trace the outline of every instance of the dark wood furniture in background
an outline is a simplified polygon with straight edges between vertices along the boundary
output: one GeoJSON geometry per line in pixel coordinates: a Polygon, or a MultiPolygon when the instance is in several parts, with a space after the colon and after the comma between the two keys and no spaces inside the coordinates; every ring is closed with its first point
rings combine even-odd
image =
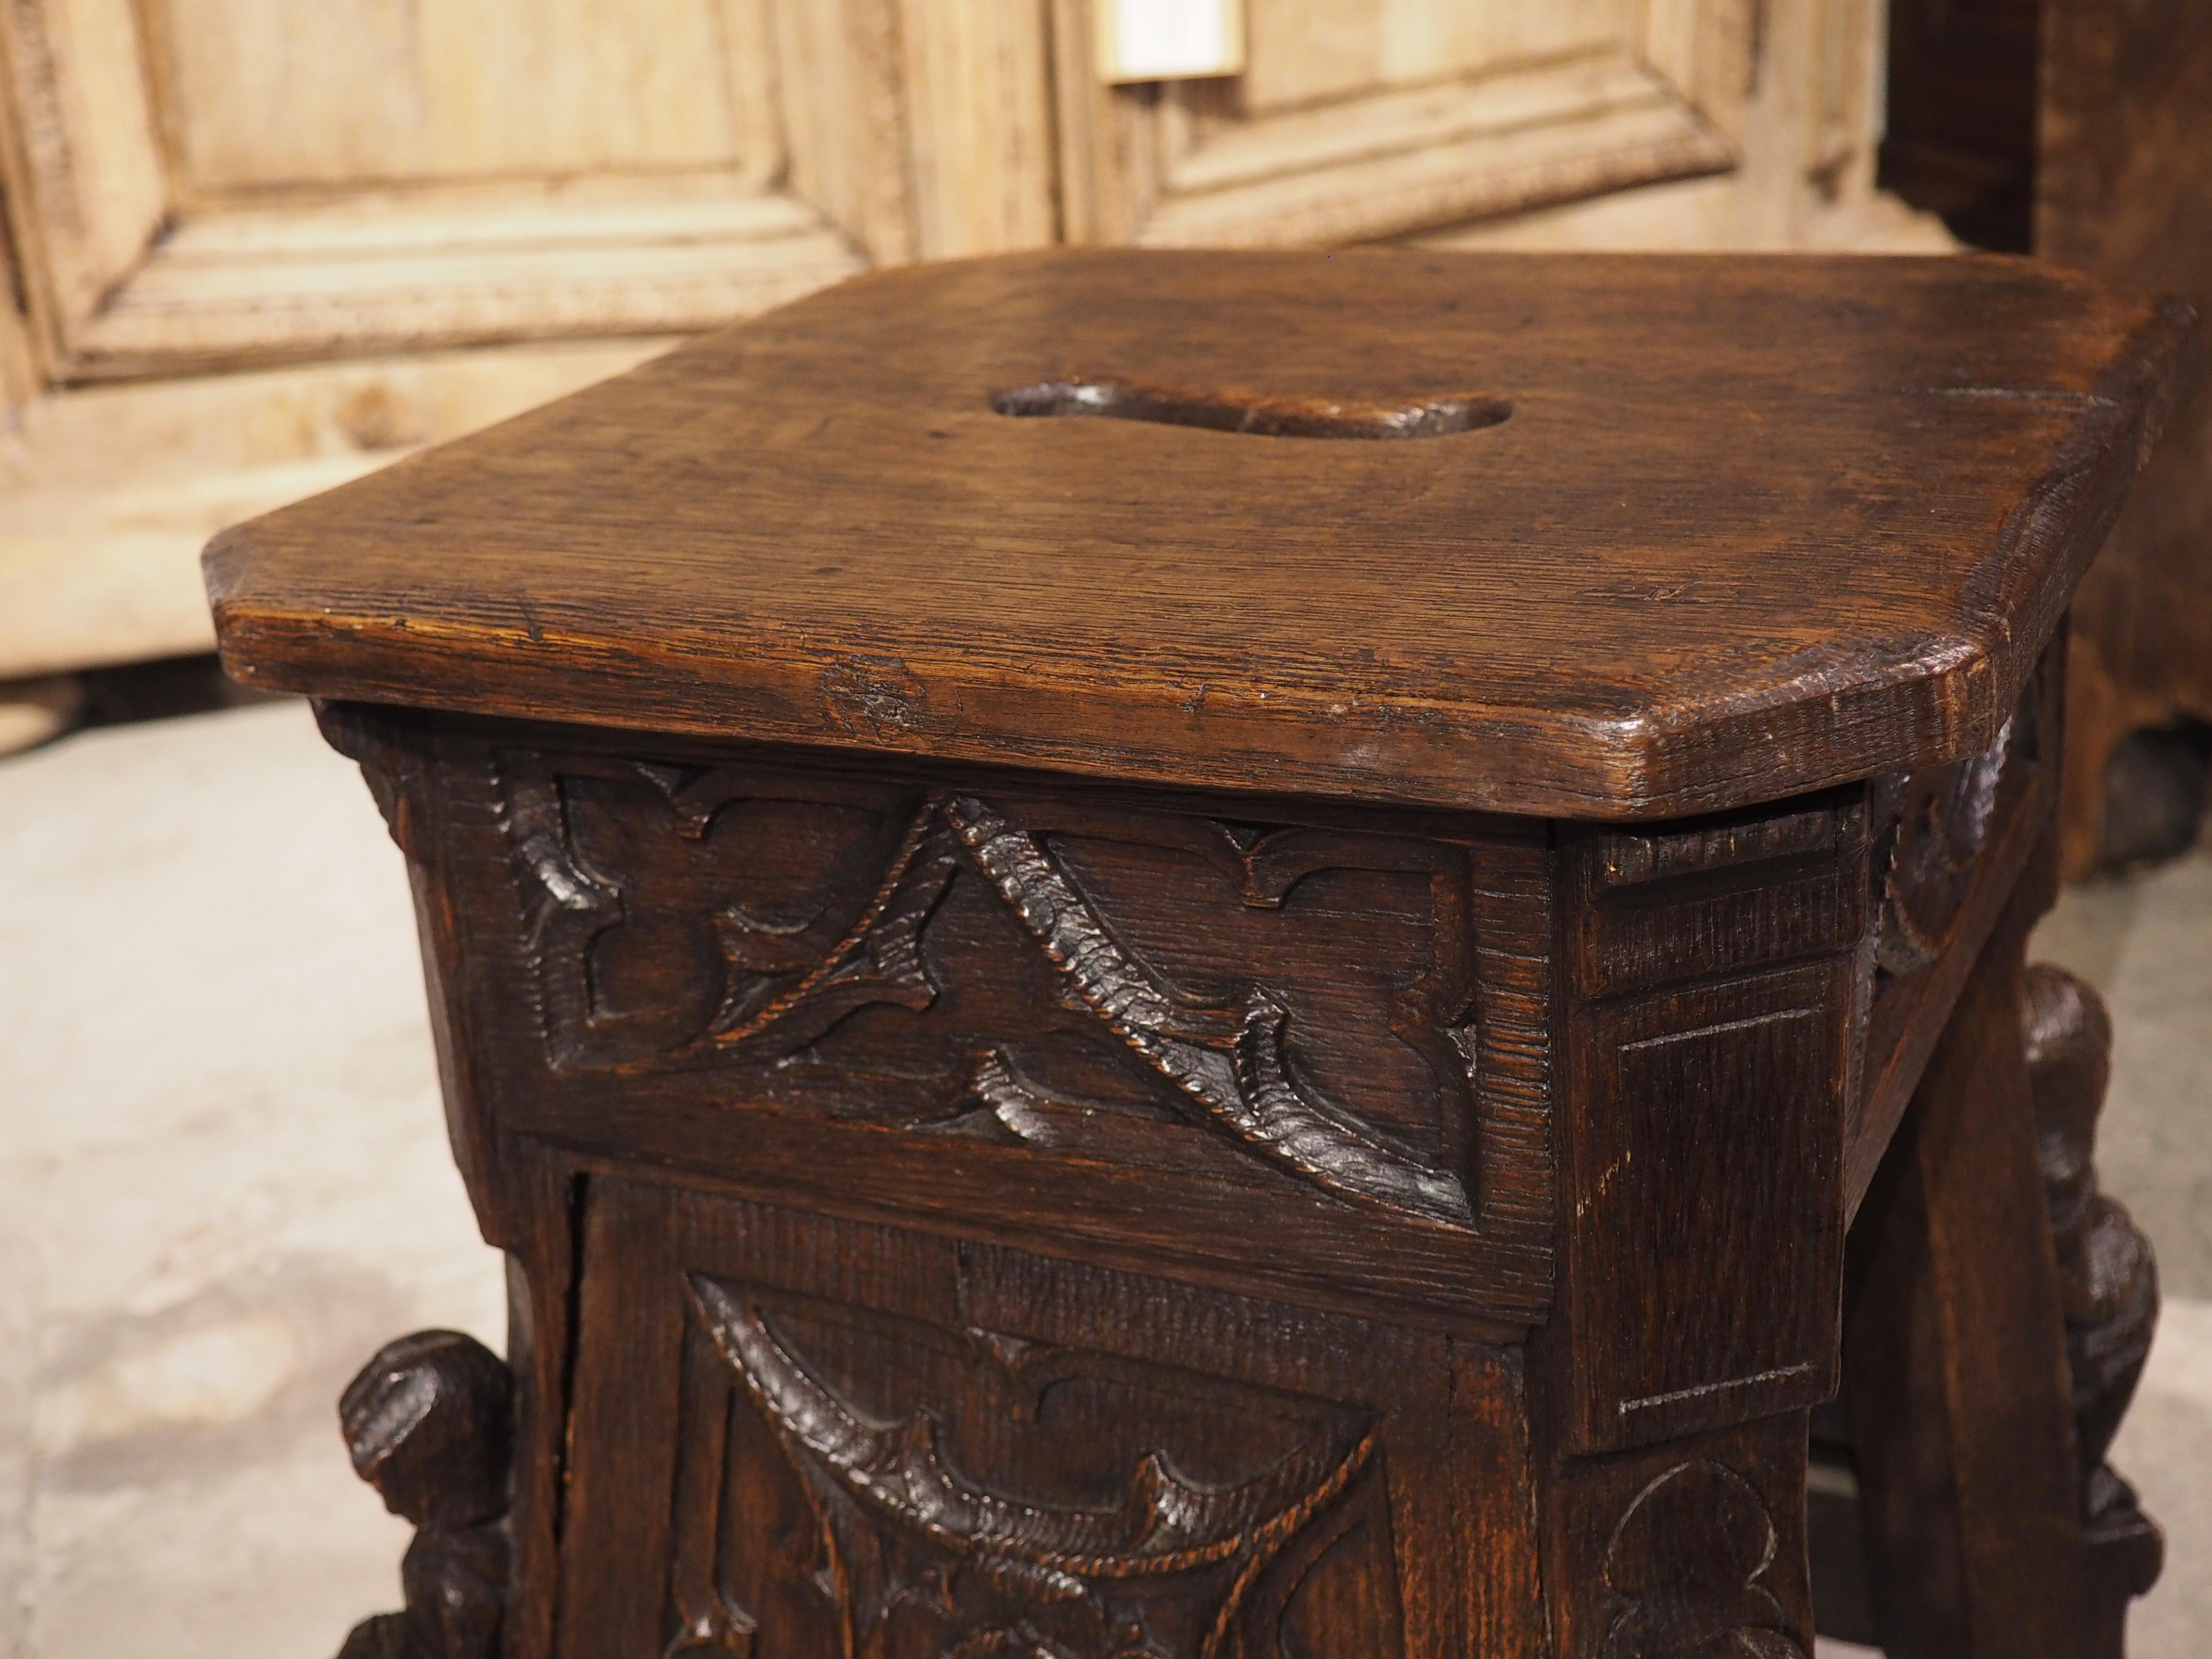
{"type": "MultiPolygon", "coordinates": [[[[1939,214],[1955,234],[1972,247],[2024,253],[2032,250],[2034,228],[2039,71],[2044,9],[2062,0],[1893,0],[1888,7],[1884,126],[1877,159],[1880,183],[1915,205],[1939,214]]],[[[2111,0],[2063,0],[2066,3],[2104,8],[2111,0]]]]}
{"type": "MultiPolygon", "coordinates": [[[[1888,127],[1882,150],[1882,182],[1917,204],[1940,212],[1963,239],[1979,247],[2030,252],[2101,276],[2125,294],[2186,295],[2201,307],[2212,301],[2212,9],[2197,0],[1893,0],[1890,21],[1888,127]]],[[[2185,717],[2212,723],[2212,356],[2199,347],[2184,372],[2167,435],[2075,599],[2069,680],[2069,750],[2063,811],[2064,866],[2070,876],[2109,863],[2186,847],[2205,796],[2203,744],[2167,741],[2117,773],[2112,761],[2124,739],[2185,717]]]]}
{"type": "MultiPolygon", "coordinates": [[[[2212,304],[2212,8],[2190,0],[2053,0],[2045,15],[2037,182],[2036,251],[2044,257],[2099,275],[2125,294],[2183,294],[2202,308],[2212,304]]],[[[2184,716],[2212,723],[2212,356],[2199,342],[2180,380],[2166,439],[2148,465],[2136,492],[2076,597],[2075,648],[2069,665],[2069,720],[2078,754],[2066,781],[2067,863],[2078,871],[2093,861],[2107,802],[2106,766],[2123,738],[2184,716]]],[[[2203,756],[2197,754],[2190,795],[2202,811],[2203,756]]]]}
{"type": "Polygon", "coordinates": [[[488,1237],[513,1262],[512,1391],[459,1339],[416,1337],[378,1358],[345,1407],[356,1462],[422,1530],[408,1566],[409,1613],[356,1632],[361,1655],[1293,1656],[1808,1655],[1808,1416],[1843,1387],[1882,1633],[1896,1654],[2111,1656],[2159,1542],[2102,1458],[2155,1310],[2148,1257],[2090,1171],[2102,1032],[2086,991],[2021,965],[2026,927],[2050,896],[2063,610],[2151,439],[2188,315],[2013,261],[1097,253],[1026,256],[871,276],[217,540],[207,564],[228,665],[246,683],[317,695],[331,740],[360,762],[413,872],[455,1152],[488,1237]],[[426,1492],[415,1443],[474,1448],[426,1492]],[[2124,1285],[2088,1272],[2089,1240],[2136,1253],[2124,1285]]]}

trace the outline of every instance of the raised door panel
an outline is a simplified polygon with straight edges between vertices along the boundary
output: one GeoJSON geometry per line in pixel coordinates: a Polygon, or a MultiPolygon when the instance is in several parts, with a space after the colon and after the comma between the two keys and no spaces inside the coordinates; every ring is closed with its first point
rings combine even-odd
{"type": "Polygon", "coordinates": [[[38,0],[0,8],[0,70],[6,72],[4,120],[0,120],[0,189],[23,269],[18,274],[33,297],[71,315],[93,310],[135,263],[167,216],[167,184],[157,144],[154,116],[144,95],[147,66],[138,24],[129,0],[38,0]]]}
{"type": "Polygon", "coordinates": [[[774,94],[756,45],[763,21],[752,0],[569,0],[551,6],[535,0],[331,0],[307,8],[288,0],[157,0],[148,9],[167,82],[163,97],[180,185],[195,196],[274,188],[743,165],[744,152],[773,135],[746,131],[747,107],[774,94]]]}
{"type": "Polygon", "coordinates": [[[7,194],[50,376],[82,379],[503,339],[678,331],[714,325],[787,300],[877,263],[1048,242],[1054,234],[1042,3],[1026,8],[873,0],[349,0],[313,7],[251,0],[22,0],[0,10],[7,194]]]}
{"type": "Polygon", "coordinates": [[[1882,5],[1879,0],[1801,0],[1790,5],[1760,5],[1740,61],[1741,99],[1734,99],[1736,144],[1733,165],[1700,178],[1664,179],[1543,203],[1418,234],[1412,240],[1439,247],[1537,251],[1724,251],[1819,249],[1868,252],[1944,253],[1957,246],[1940,222],[1875,188],[1875,155],[1883,106],[1882,5]]]}
{"type": "Polygon", "coordinates": [[[1124,87],[1097,86],[1082,0],[1058,0],[1064,225],[1070,240],[1173,245],[1291,245],[1370,240],[1646,182],[1725,169],[1734,165],[1753,45],[1744,0],[1250,0],[1246,70],[1235,77],[1124,87]]]}

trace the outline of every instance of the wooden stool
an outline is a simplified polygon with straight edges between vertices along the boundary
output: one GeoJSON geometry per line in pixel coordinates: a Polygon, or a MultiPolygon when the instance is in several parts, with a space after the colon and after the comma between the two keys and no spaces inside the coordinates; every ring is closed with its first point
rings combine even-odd
{"type": "Polygon", "coordinates": [[[2101,1462],[2154,1315],[2148,1256],[2089,1168],[2104,1030],[2084,987],[2021,973],[2024,932],[2048,899],[2062,613],[2149,441],[2188,317],[2015,261],[1046,253],[865,276],[471,439],[225,534],[207,557],[227,664],[245,682],[315,695],[332,742],[360,761],[413,871],[455,1152],[487,1236],[513,1263],[508,1371],[467,1339],[431,1332],[380,1354],[344,1402],[356,1463],[418,1526],[405,1613],[356,1631],[357,1654],[1230,1659],[1809,1654],[1808,1419],[1844,1386],[1875,1613],[1895,1654],[2117,1654],[2124,1601],[2157,1571],[2158,1538],[2101,1462]]]}

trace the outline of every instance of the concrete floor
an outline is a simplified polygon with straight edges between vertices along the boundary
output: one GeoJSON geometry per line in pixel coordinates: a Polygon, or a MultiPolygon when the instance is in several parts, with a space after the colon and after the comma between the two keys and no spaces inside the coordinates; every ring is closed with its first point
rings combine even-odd
{"type": "MultiPolygon", "coordinates": [[[[321,747],[303,707],[282,704],[83,733],[0,765],[0,1659],[301,1659],[333,1652],[351,1620],[396,1602],[396,1561],[407,1534],[352,1477],[335,1428],[333,1401],[349,1372],[386,1337],[432,1324],[462,1328],[498,1345],[503,1324],[498,1259],[479,1243],[445,1149],[401,861],[352,769],[321,747]]],[[[2169,1532],[2168,1568],[2132,1624],[2134,1659],[2193,1659],[2212,1623],[2212,857],[2200,856],[2138,880],[2070,894],[2038,945],[2106,988],[2118,1018],[2118,1063],[2103,1143],[2108,1188],[2132,1204],[2160,1246],[2168,1299],[2157,1349],[2117,1456],[2169,1532]]]]}

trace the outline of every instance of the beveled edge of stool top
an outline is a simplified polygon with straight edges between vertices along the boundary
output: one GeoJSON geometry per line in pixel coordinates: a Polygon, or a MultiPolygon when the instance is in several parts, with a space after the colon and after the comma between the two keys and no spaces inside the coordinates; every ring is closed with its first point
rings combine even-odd
{"type": "Polygon", "coordinates": [[[2156,435],[2172,369],[2194,319],[2185,305],[2124,301],[2087,277],[1998,257],[1643,256],[1060,250],[874,272],[678,349],[629,374],[217,536],[204,556],[224,663],[242,683],[333,698],[1060,771],[1127,781],[1533,815],[1635,819],[1725,809],[1973,751],[2002,724],[2156,435]]]}

